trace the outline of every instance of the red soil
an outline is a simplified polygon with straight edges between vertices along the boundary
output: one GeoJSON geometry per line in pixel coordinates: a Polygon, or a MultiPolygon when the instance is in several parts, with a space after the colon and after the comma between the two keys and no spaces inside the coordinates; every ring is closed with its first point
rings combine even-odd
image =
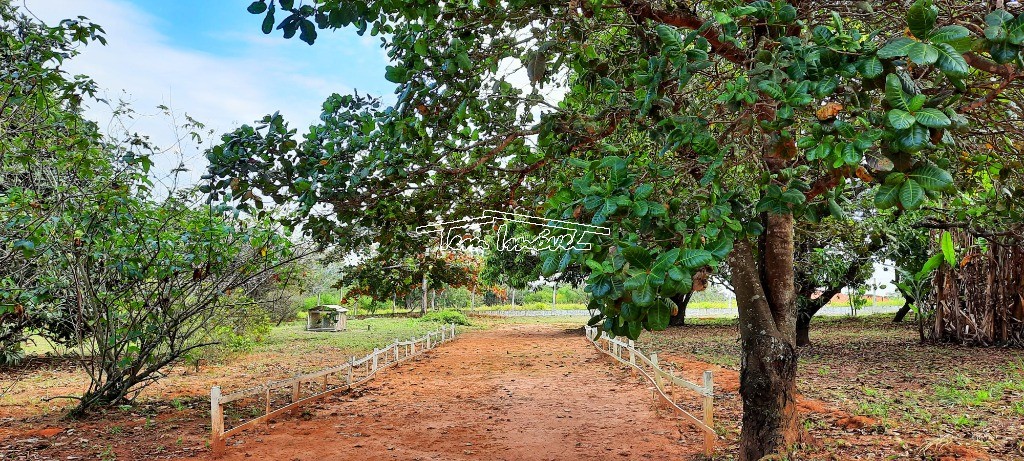
{"type": "Polygon", "coordinates": [[[403,459],[542,460],[613,459],[694,459],[701,450],[702,434],[654,407],[651,391],[589,345],[579,333],[535,326],[518,326],[467,334],[421,358],[383,373],[355,395],[340,395],[309,407],[305,418],[282,418],[268,427],[229,438],[225,460],[260,459],[295,460],[403,459]]]}

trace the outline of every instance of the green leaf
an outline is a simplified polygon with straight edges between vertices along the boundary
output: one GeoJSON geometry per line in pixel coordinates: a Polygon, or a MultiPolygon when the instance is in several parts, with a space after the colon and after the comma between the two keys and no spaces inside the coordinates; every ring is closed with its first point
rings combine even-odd
{"type": "Polygon", "coordinates": [[[633,267],[648,270],[651,268],[653,259],[649,252],[644,248],[637,246],[631,246],[625,248],[622,253],[625,260],[633,267]]]}
{"type": "Polygon", "coordinates": [[[856,148],[853,143],[848,143],[844,145],[842,152],[843,152],[843,162],[848,165],[859,165],[863,159],[862,155],[856,148]]]}
{"type": "Polygon", "coordinates": [[[274,15],[274,9],[272,6],[269,11],[262,21],[262,25],[261,29],[264,34],[270,34],[273,30],[275,22],[274,15]]]}
{"type": "Polygon", "coordinates": [[[630,321],[627,325],[627,330],[626,334],[627,338],[634,340],[638,339],[642,330],[641,322],[637,320],[635,321],[630,321]]]}
{"type": "Polygon", "coordinates": [[[771,80],[763,80],[758,83],[758,88],[766,94],[776,100],[783,100],[785,95],[783,90],[781,86],[776,82],[771,80]]]}
{"type": "Polygon", "coordinates": [[[872,56],[860,61],[858,67],[862,75],[867,78],[875,78],[882,74],[884,70],[882,62],[876,57],[872,56]]]}
{"type": "Polygon", "coordinates": [[[909,179],[900,187],[899,196],[900,202],[905,209],[917,209],[923,202],[925,198],[924,190],[916,181],[909,179]]]}
{"type": "Polygon", "coordinates": [[[920,151],[929,145],[929,132],[927,127],[916,123],[914,126],[907,130],[902,130],[896,133],[895,140],[897,147],[903,151],[912,153],[920,151]]]}
{"type": "Polygon", "coordinates": [[[691,269],[699,268],[707,265],[713,261],[713,255],[709,251],[701,249],[687,249],[682,251],[679,260],[686,268],[691,269]]]}
{"type": "Polygon", "coordinates": [[[913,126],[916,121],[915,117],[906,111],[898,109],[893,109],[888,112],[888,119],[892,127],[898,130],[904,130],[913,126]]]}
{"type": "Polygon", "coordinates": [[[1009,21],[1013,20],[1013,15],[1006,11],[1001,9],[997,9],[990,13],[985,17],[985,21],[987,25],[992,26],[1002,26],[1009,21]]]}
{"type": "Polygon", "coordinates": [[[664,330],[668,327],[671,316],[672,310],[670,305],[663,301],[648,309],[647,318],[647,323],[651,330],[658,331],[664,330]]]}
{"type": "Polygon", "coordinates": [[[734,246],[734,243],[732,239],[723,237],[711,245],[706,247],[718,260],[724,260],[732,250],[734,246]]]}
{"type": "Polygon", "coordinates": [[[969,37],[970,33],[968,29],[962,26],[956,25],[951,25],[947,26],[944,26],[937,29],[933,32],[929,38],[932,42],[947,43],[953,42],[964,38],[969,37]]]}
{"type": "Polygon", "coordinates": [[[36,247],[34,242],[27,240],[22,239],[14,242],[13,247],[16,250],[20,250],[25,256],[29,256],[33,254],[36,247]]]}
{"type": "Polygon", "coordinates": [[[405,69],[401,67],[395,66],[386,66],[386,70],[385,77],[388,81],[400,84],[405,83],[408,79],[407,73],[405,69]]]}
{"type": "Polygon", "coordinates": [[[659,284],[663,281],[665,276],[668,271],[675,263],[680,253],[680,249],[674,248],[662,253],[656,258],[651,270],[651,275],[656,278],[652,283],[659,284]]]}
{"type": "Polygon", "coordinates": [[[935,63],[939,57],[939,53],[937,48],[931,45],[922,42],[918,42],[909,48],[908,56],[913,62],[919,65],[930,65],[935,63]]]}
{"type": "Polygon", "coordinates": [[[945,43],[938,43],[935,47],[938,53],[938,59],[935,64],[947,75],[957,77],[962,77],[968,75],[969,69],[968,64],[964,58],[952,45],[945,43]]]}
{"type": "Polygon", "coordinates": [[[910,111],[909,103],[909,99],[903,91],[901,81],[897,75],[892,73],[887,75],[886,80],[885,97],[887,102],[894,108],[906,111],[910,111]]]}
{"type": "Polygon", "coordinates": [[[637,216],[641,217],[646,216],[649,212],[649,205],[647,201],[640,200],[635,202],[632,207],[633,213],[637,216]]]}
{"type": "Polygon", "coordinates": [[[989,51],[994,61],[1000,64],[1004,64],[1012,61],[1019,55],[1019,47],[1009,43],[993,43],[991,46],[989,51]]]}
{"type": "Polygon", "coordinates": [[[940,238],[940,246],[946,262],[951,266],[956,266],[956,253],[950,232],[948,231],[943,231],[940,238]]]}
{"type": "Polygon", "coordinates": [[[796,20],[797,16],[797,11],[795,7],[787,3],[779,8],[777,16],[780,23],[790,23],[796,20]]]}
{"type": "Polygon", "coordinates": [[[951,125],[951,120],[941,111],[935,108],[925,108],[916,112],[914,115],[918,123],[931,128],[945,128],[951,125]]]}
{"type": "Polygon", "coordinates": [[[930,273],[940,266],[944,259],[944,257],[941,253],[934,255],[926,261],[921,270],[916,274],[914,278],[918,281],[920,281],[927,277],[930,273]]]}
{"type": "Polygon", "coordinates": [[[918,0],[909,9],[907,15],[908,26],[915,37],[922,39],[927,38],[934,27],[938,16],[938,9],[933,6],[931,0],[918,0]]]}
{"type": "Polygon", "coordinates": [[[840,205],[832,198],[828,198],[828,208],[830,213],[835,219],[840,220],[845,220],[846,216],[844,211],[840,205]]]}
{"type": "Polygon", "coordinates": [[[640,306],[649,306],[656,301],[656,293],[654,287],[649,282],[644,284],[637,289],[633,290],[633,294],[632,298],[635,303],[640,306]]]}
{"type": "Polygon", "coordinates": [[[252,14],[260,14],[266,11],[268,5],[262,1],[254,1],[248,6],[247,11],[252,14]]]}
{"type": "Polygon", "coordinates": [[[308,20],[302,20],[299,25],[300,31],[300,40],[310,45],[313,45],[317,37],[317,32],[314,23],[308,20]]]}
{"type": "Polygon", "coordinates": [[[959,52],[963,52],[967,51],[971,48],[972,42],[969,30],[962,26],[956,25],[952,25],[939,28],[930,36],[930,41],[935,44],[946,44],[950,45],[959,52]]]}
{"type": "Polygon", "coordinates": [[[677,282],[684,280],[686,276],[686,272],[677,266],[673,266],[668,270],[667,274],[670,279],[677,282]]]}
{"type": "Polygon", "coordinates": [[[940,191],[945,190],[951,187],[953,183],[953,179],[950,173],[943,169],[931,164],[925,164],[917,167],[909,173],[908,177],[918,183],[922,187],[927,190],[933,190],[940,191]]]}
{"type": "Polygon", "coordinates": [[[877,189],[874,200],[875,206],[880,209],[886,209],[894,207],[897,203],[899,195],[899,189],[898,185],[884,184],[877,189]]]}
{"type": "Polygon", "coordinates": [[[908,103],[908,108],[910,112],[915,113],[923,107],[927,99],[923,94],[914,94],[910,99],[908,103]]]}
{"type": "Polygon", "coordinates": [[[634,197],[637,199],[644,199],[648,198],[651,194],[653,190],[653,186],[650,184],[640,184],[634,192],[634,197]]]}
{"type": "Polygon", "coordinates": [[[908,55],[911,47],[918,42],[912,39],[905,37],[900,37],[889,41],[886,45],[877,52],[877,58],[889,59],[908,55]]]}
{"type": "Polygon", "coordinates": [[[552,275],[558,271],[559,259],[555,253],[553,253],[548,255],[543,261],[541,266],[542,274],[547,277],[552,275]]]}
{"type": "Polygon", "coordinates": [[[1006,24],[1007,35],[1007,39],[1011,44],[1018,45],[1024,43],[1024,14],[1021,14],[1006,24]]]}

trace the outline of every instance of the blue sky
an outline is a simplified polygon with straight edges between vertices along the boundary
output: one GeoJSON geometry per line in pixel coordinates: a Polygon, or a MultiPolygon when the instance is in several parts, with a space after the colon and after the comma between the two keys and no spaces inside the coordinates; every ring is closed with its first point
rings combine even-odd
{"type": "MultiPolygon", "coordinates": [[[[178,155],[190,170],[180,181],[194,182],[206,167],[200,152],[211,144],[209,138],[201,145],[177,141],[182,135],[173,129],[176,121],[159,113],[157,105],[167,105],[175,112],[178,125],[186,113],[207,125],[219,135],[243,123],[249,123],[278,110],[300,131],[318,119],[320,105],[329,94],[356,91],[383,97],[386,103],[393,100],[393,86],[383,78],[387,59],[378,37],[359,36],[352,30],[322,31],[314,47],[296,39],[284,40],[278,31],[266,36],[260,30],[261,17],[245,11],[251,0],[22,0],[27,9],[48,23],[81,15],[105,27],[108,46],[91,45],[65,67],[71,72],[89,75],[99,83],[108,101],[127,100],[140,115],[125,128],[150,136],[156,144],[172,152],[156,163],[167,171],[178,165],[178,155]]],[[[111,123],[110,108],[94,103],[86,115],[114,131],[120,123],[111,123]]]]}

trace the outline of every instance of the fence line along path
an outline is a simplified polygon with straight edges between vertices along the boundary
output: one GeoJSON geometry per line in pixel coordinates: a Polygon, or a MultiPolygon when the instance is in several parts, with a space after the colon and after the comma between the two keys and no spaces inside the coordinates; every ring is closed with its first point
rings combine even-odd
{"type": "Polygon", "coordinates": [[[658,399],[665,402],[673,410],[704,433],[704,451],[707,456],[712,456],[717,435],[714,430],[713,409],[713,401],[714,395],[712,370],[704,371],[702,384],[691,383],[660,367],[656,353],[651,353],[649,357],[636,347],[633,340],[626,342],[604,335],[595,327],[585,326],[586,338],[599,350],[620,362],[631,367],[654,384],[654,391],[658,399]],[[702,397],[702,419],[696,416],[678,406],[665,392],[667,385],[675,385],[694,392],[702,397]]]}
{"type": "Polygon", "coordinates": [[[211,388],[211,444],[215,457],[224,452],[226,438],[262,423],[268,423],[271,418],[290,410],[295,412],[299,406],[315,401],[336,393],[354,388],[368,381],[379,371],[408,360],[455,338],[456,326],[450,323],[421,337],[405,341],[396,340],[384,349],[375,348],[373,352],[360,359],[352,359],[341,365],[229,393],[223,395],[220,386],[211,388]],[[229,428],[225,428],[224,407],[228,403],[252,397],[263,398],[263,415],[229,428]],[[287,387],[291,390],[287,405],[274,408],[273,392],[287,387]]]}

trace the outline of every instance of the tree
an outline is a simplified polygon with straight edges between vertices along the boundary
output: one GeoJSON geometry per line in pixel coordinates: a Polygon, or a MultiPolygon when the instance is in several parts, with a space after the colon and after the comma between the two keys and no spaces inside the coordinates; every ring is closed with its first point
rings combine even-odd
{"type": "Polygon", "coordinates": [[[71,277],[76,311],[75,329],[79,355],[91,382],[72,414],[82,414],[95,406],[129,403],[146,386],[162,376],[163,368],[194,350],[213,344],[202,342],[203,332],[220,323],[224,305],[234,298],[251,305],[252,295],[274,276],[276,267],[290,260],[290,242],[269,225],[235,220],[224,209],[196,207],[195,203],[174,195],[159,203],[140,198],[149,192],[141,187],[141,196],[129,193],[98,198],[66,217],[65,238],[53,243],[58,249],[60,268],[71,277]]]}
{"type": "Polygon", "coordinates": [[[859,203],[854,209],[857,216],[853,218],[846,217],[845,213],[838,217],[827,217],[817,222],[807,222],[796,228],[796,264],[794,268],[798,314],[796,332],[798,346],[810,345],[809,333],[811,321],[816,314],[844,289],[860,286],[872,275],[876,252],[886,243],[884,231],[892,213],[884,212],[876,216],[871,216],[871,210],[859,203]]]}
{"type": "Polygon", "coordinates": [[[69,76],[63,69],[63,63],[79,53],[79,47],[97,41],[104,44],[103,29],[85,20],[66,20],[54,27],[48,27],[19,12],[9,1],[0,1],[0,125],[0,245],[0,346],[3,352],[0,364],[14,362],[21,359],[21,344],[34,332],[50,340],[66,344],[73,341],[67,285],[52,268],[53,253],[48,240],[56,231],[55,220],[86,197],[102,192],[119,183],[129,165],[109,161],[102,149],[96,124],[81,117],[82,103],[95,95],[96,83],[84,76],[69,76]]]}
{"type": "Polygon", "coordinates": [[[1018,68],[1021,19],[1001,10],[987,15],[990,34],[982,35],[983,5],[950,1],[968,28],[943,15],[929,0],[918,0],[908,10],[893,2],[884,14],[863,12],[859,4],[757,1],[747,4],[702,3],[697,6],[636,0],[552,3],[543,1],[412,3],[395,0],[369,3],[324,1],[306,3],[254,1],[248,10],[264,17],[263,28],[314,43],[318,29],[352,28],[380,35],[391,60],[384,77],[396,84],[396,102],[383,110],[375,98],[334,95],[325,102],[322,120],[300,144],[280,115],[267,116],[258,127],[242,126],[209,152],[215,198],[235,187],[243,206],[257,205],[256,194],[297,204],[297,217],[312,236],[348,245],[363,238],[351,229],[389,226],[377,243],[396,248],[423,245],[400,231],[439,220],[464,217],[488,205],[542,212],[546,217],[610,227],[610,235],[586,235],[590,250],[542,253],[545,275],[576,265],[590,270],[587,290],[600,314],[590,321],[610,334],[636,337],[643,329],[665,329],[675,308],[671,296],[690,291],[694,272],[727,264],[739,304],[742,359],[740,390],[744,406],[740,459],[756,459],[787,447],[801,436],[796,400],[795,222],[840,211],[839,202],[857,188],[874,187],[877,207],[915,209],[953,187],[949,154],[973,121],[989,127],[998,122],[977,117],[976,107],[1005,111],[1008,105],[997,96],[1012,84],[1018,68]],[[504,68],[518,61],[529,87],[524,89],[504,68]],[[344,227],[310,211],[327,204],[344,227]]]}
{"type": "Polygon", "coordinates": [[[436,251],[432,251],[395,261],[393,253],[379,253],[361,260],[356,266],[346,271],[338,285],[349,287],[345,298],[366,295],[378,301],[392,300],[394,296],[404,298],[418,288],[422,290],[423,302],[420,307],[421,314],[426,312],[427,290],[442,290],[448,287],[465,287],[471,289],[477,287],[482,264],[472,255],[436,251]]]}

